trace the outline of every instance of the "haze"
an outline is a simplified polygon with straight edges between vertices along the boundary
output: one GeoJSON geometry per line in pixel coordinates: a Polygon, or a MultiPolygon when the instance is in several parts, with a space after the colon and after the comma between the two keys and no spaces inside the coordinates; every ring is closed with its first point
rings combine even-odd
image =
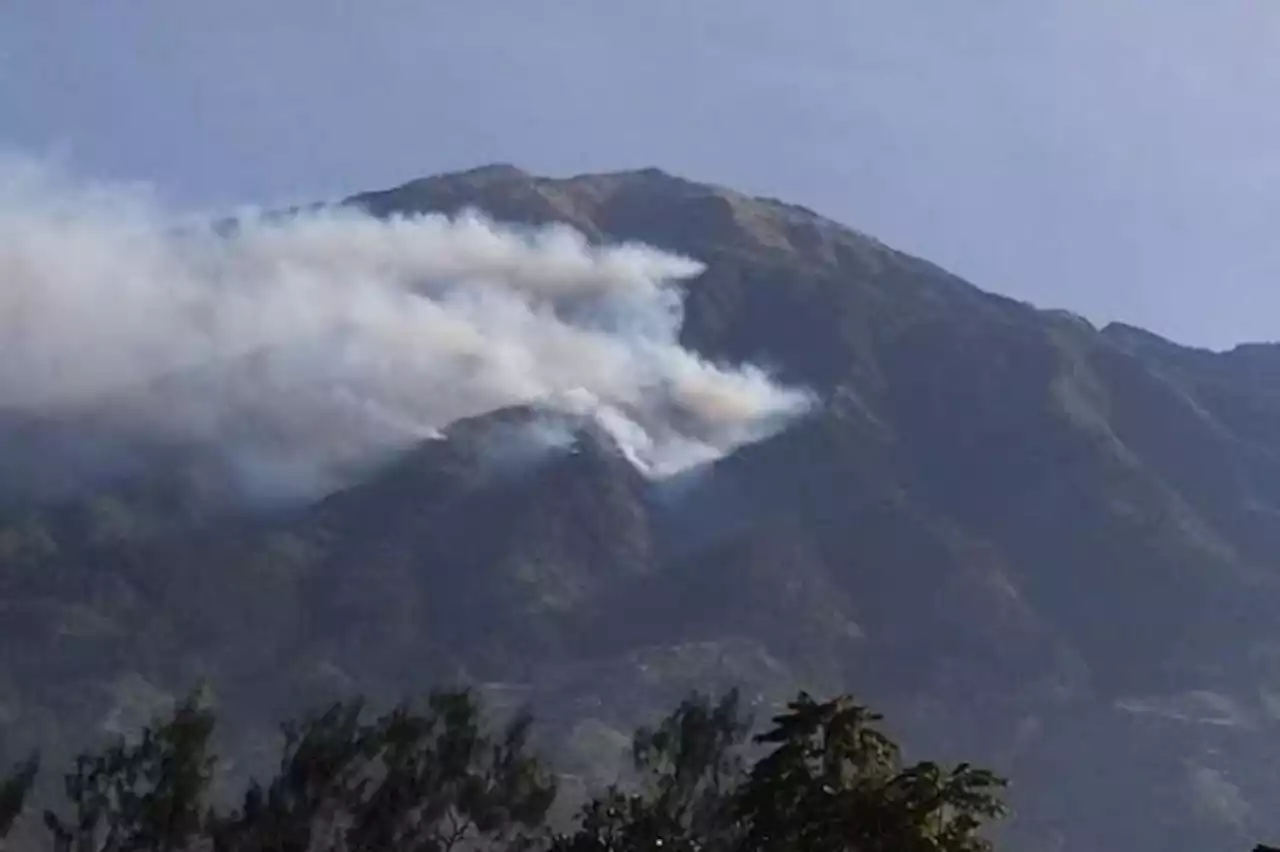
{"type": "Polygon", "coordinates": [[[1097,323],[1119,318],[1191,343],[1215,346],[1279,337],[1280,242],[1272,233],[1280,205],[1280,3],[1188,0],[988,0],[982,3],[832,0],[607,3],[590,0],[428,2],[424,0],[222,0],[212,3],[10,0],[0,5],[0,142],[23,156],[55,157],[93,178],[143,180],[186,208],[323,199],[496,160],[554,174],[649,165],[803,203],[952,269],[989,289],[1082,313],[1097,323]]]}

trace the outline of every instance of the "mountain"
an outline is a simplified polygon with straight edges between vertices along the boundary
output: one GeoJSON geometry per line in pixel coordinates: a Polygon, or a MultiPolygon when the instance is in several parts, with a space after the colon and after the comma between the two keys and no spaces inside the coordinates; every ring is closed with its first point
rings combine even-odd
{"type": "MultiPolygon", "coordinates": [[[[681,342],[713,361],[764,363],[784,382],[813,389],[821,404],[778,434],[671,479],[646,479],[592,421],[516,407],[462,421],[317,502],[245,513],[229,507],[207,462],[180,455],[140,461],[91,493],[44,490],[42,499],[4,499],[0,534],[0,747],[14,754],[32,742],[82,743],[90,731],[126,729],[164,698],[207,678],[227,713],[234,753],[250,768],[266,758],[272,720],[305,702],[357,689],[387,700],[447,679],[480,683],[502,705],[529,700],[546,720],[546,736],[575,778],[607,777],[617,764],[617,733],[648,719],[686,691],[740,685],[761,704],[797,689],[848,688],[884,712],[911,751],[986,762],[1014,779],[1010,847],[1047,850],[1239,848],[1280,829],[1270,804],[1280,800],[1280,628],[1273,616],[1280,598],[1280,346],[1246,345],[1225,353],[1189,349],[1123,324],[1097,329],[1081,318],[997,296],[806,209],[648,170],[552,179],[496,165],[356,196],[344,202],[380,216],[479,208],[514,224],[569,223],[593,241],[637,240],[699,258],[708,268],[688,286],[681,342]]],[[[5,478],[48,474],[40,461],[110,440],[76,422],[40,423],[0,417],[5,478]]]]}

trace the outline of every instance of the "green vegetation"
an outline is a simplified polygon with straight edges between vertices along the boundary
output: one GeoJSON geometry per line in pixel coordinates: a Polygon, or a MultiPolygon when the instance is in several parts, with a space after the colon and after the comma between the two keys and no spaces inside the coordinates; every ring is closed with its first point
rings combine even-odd
{"type": "MultiPolygon", "coordinates": [[[[655,727],[638,730],[632,742],[636,778],[612,786],[589,800],[572,826],[553,826],[547,817],[557,793],[556,780],[531,751],[529,717],[523,714],[493,731],[472,692],[435,692],[420,708],[405,704],[369,720],[360,701],[343,702],[283,726],[284,744],[277,773],[267,784],[250,781],[235,809],[217,808],[210,791],[218,763],[211,750],[215,714],[193,697],[135,738],[77,758],[65,779],[63,808],[44,811],[45,847],[61,852],[172,852],[176,850],[315,852],[447,852],[464,849],[543,850],[550,852],[628,852],[642,850],[781,852],[785,850],[975,852],[989,847],[979,830],[1005,813],[999,794],[1003,779],[966,765],[946,769],[932,763],[904,764],[897,746],[875,727],[880,718],[845,697],[821,703],[802,693],[775,718],[771,728],[753,738],[735,692],[715,703],[695,694],[655,727]]],[[[0,838],[9,833],[36,778],[35,759],[22,763],[0,787],[0,838]]]]}

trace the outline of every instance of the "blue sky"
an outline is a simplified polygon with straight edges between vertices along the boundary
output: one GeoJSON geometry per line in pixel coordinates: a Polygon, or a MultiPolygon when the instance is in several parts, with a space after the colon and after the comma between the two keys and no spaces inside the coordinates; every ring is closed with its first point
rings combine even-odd
{"type": "Polygon", "coordinates": [[[1242,340],[1280,339],[1280,108],[1280,3],[1273,0],[876,0],[648,0],[642,4],[597,0],[100,0],[5,0],[0,3],[0,148],[62,159],[85,176],[147,181],[184,207],[311,200],[390,185],[428,173],[502,160],[554,175],[649,165],[806,204],[959,272],[981,286],[1104,321],[1122,318],[1190,343],[1223,347],[1242,340]]]}

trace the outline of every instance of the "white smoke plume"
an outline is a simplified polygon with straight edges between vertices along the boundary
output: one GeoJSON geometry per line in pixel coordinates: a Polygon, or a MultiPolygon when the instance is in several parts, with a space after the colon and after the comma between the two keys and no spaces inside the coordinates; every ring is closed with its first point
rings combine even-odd
{"type": "Polygon", "coordinates": [[[698,262],[640,245],[594,246],[565,226],[529,231],[500,226],[478,213],[379,220],[347,208],[327,208],[285,217],[250,216],[229,227],[182,220],[144,194],[121,188],[78,184],[46,169],[11,163],[0,168],[0,411],[28,415],[103,419],[135,436],[215,447],[254,477],[306,479],[316,491],[332,486],[337,470],[435,435],[457,419],[523,403],[595,417],[645,473],[660,477],[709,460],[769,433],[810,405],[807,393],[778,385],[761,369],[712,364],[678,344],[683,286],[703,270],[698,262]]]}

